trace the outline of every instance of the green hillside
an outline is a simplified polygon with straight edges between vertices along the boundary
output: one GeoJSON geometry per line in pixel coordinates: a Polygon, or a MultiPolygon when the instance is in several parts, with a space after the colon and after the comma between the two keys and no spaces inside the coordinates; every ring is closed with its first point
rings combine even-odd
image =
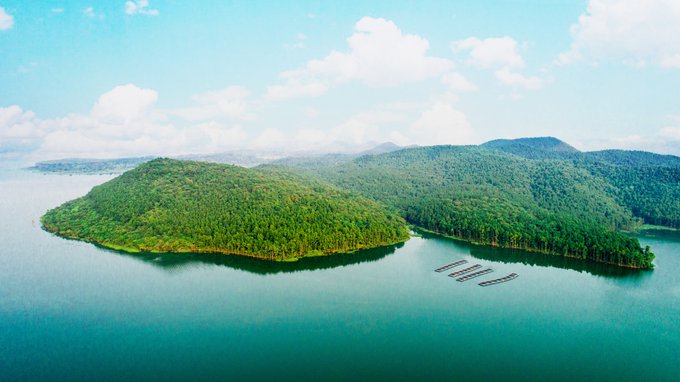
{"type": "Polygon", "coordinates": [[[569,162],[574,166],[604,180],[612,186],[610,195],[629,210],[637,217],[643,219],[645,223],[680,228],[680,157],[640,151],[614,150],[607,150],[588,152],[553,150],[548,147],[563,147],[568,145],[554,138],[523,139],[488,142],[482,146],[534,160],[557,159],[569,162]]]}
{"type": "Polygon", "coordinates": [[[529,147],[546,151],[563,152],[579,152],[574,147],[554,137],[528,137],[530,138],[507,139],[498,139],[486,142],[480,146],[491,148],[500,148],[509,149],[513,147],[529,147]]]}
{"type": "Polygon", "coordinates": [[[408,230],[403,219],[374,202],[315,180],[306,179],[288,172],[263,169],[247,169],[236,166],[164,159],[158,159],[143,164],[106,183],[95,187],[85,196],[48,211],[41,219],[45,229],[62,236],[96,243],[108,247],[130,251],[175,252],[211,252],[237,254],[275,260],[289,260],[306,256],[346,252],[404,241],[408,238],[408,230]]]}
{"type": "Polygon", "coordinates": [[[631,229],[640,224],[630,211],[619,203],[616,196],[618,191],[611,183],[567,161],[551,160],[531,160],[515,155],[475,146],[436,146],[403,150],[376,156],[365,156],[338,167],[301,170],[329,181],[343,188],[356,192],[397,209],[410,223],[428,230],[484,244],[522,249],[604,262],[622,266],[646,268],[651,267],[653,256],[648,249],[642,249],[637,239],[618,233],[617,229],[631,229]]]}

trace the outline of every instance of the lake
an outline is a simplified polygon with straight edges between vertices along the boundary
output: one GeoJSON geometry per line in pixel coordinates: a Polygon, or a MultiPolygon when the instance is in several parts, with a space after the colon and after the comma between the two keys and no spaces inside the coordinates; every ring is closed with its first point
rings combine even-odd
{"type": "Polygon", "coordinates": [[[647,232],[639,237],[643,245],[650,245],[657,256],[654,271],[628,270],[570,259],[476,246],[429,235],[414,238],[402,245],[350,255],[307,259],[289,265],[221,255],[130,255],[99,248],[91,244],[61,239],[41,230],[38,218],[48,209],[86,193],[93,186],[108,180],[110,176],[59,176],[4,169],[0,175],[0,380],[94,380],[145,379],[185,380],[208,379],[231,380],[425,380],[680,380],[680,233],[669,231],[647,232]],[[461,283],[433,269],[461,258],[493,269],[494,273],[461,283]],[[487,288],[476,283],[513,273],[520,274],[517,279],[487,288]]]}

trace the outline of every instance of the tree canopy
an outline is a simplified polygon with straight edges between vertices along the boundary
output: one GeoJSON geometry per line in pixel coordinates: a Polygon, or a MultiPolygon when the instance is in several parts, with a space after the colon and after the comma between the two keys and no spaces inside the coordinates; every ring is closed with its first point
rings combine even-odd
{"type": "MultiPolygon", "coordinates": [[[[517,155],[477,146],[436,146],[406,149],[382,155],[362,157],[341,166],[298,170],[321,178],[397,209],[408,222],[425,229],[483,244],[514,248],[592,260],[630,267],[650,268],[654,257],[648,248],[641,248],[638,240],[616,230],[635,228],[640,222],[626,206],[620,203],[620,190],[609,181],[570,161],[549,159],[533,160],[517,155]]],[[[572,155],[574,151],[558,145],[560,151],[572,155]]]]}
{"type": "Polygon", "coordinates": [[[165,159],[156,159],[92,189],[86,196],[69,202],[47,212],[41,220],[45,228],[62,236],[84,240],[117,249],[162,252],[215,252],[235,254],[278,260],[288,260],[306,256],[352,251],[405,241],[410,234],[402,218],[377,203],[317,180],[309,179],[289,172],[242,168],[237,166],[165,159]]]}

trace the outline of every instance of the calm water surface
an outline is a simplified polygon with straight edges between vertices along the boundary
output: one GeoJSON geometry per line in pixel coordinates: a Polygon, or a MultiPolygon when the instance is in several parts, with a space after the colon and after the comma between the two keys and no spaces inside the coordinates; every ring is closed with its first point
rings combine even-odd
{"type": "Polygon", "coordinates": [[[487,380],[680,380],[680,234],[673,232],[651,232],[640,237],[657,255],[655,271],[629,271],[567,259],[473,246],[431,236],[413,238],[401,246],[341,257],[319,258],[292,264],[274,264],[229,256],[151,255],[131,256],[56,237],[39,229],[39,218],[47,209],[81,195],[110,176],[59,176],[4,170],[0,174],[0,362],[0,380],[230,379],[311,380],[380,379],[487,380]],[[432,270],[460,258],[495,269],[489,276],[462,283],[432,270]],[[512,273],[521,275],[517,280],[486,288],[478,287],[477,282],[512,273]]]}

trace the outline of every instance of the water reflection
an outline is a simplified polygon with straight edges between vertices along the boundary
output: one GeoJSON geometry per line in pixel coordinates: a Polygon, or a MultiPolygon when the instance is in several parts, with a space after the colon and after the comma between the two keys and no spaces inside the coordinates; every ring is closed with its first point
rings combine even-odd
{"type": "Polygon", "coordinates": [[[657,239],[661,240],[666,241],[680,242],[680,230],[669,230],[652,229],[648,230],[644,230],[635,235],[640,238],[651,239],[657,239]]]}
{"type": "Polygon", "coordinates": [[[404,243],[394,245],[358,251],[354,253],[304,258],[294,262],[276,262],[234,255],[195,253],[129,253],[98,246],[102,250],[138,260],[162,269],[170,271],[175,271],[200,265],[222,266],[257,274],[264,275],[328,269],[377,261],[393,253],[404,245],[404,243]]]}
{"type": "MultiPolygon", "coordinates": [[[[531,266],[548,267],[573,270],[579,272],[585,272],[597,276],[616,278],[637,279],[642,279],[650,276],[652,272],[645,270],[625,268],[587,260],[583,260],[559,256],[549,255],[521,250],[502,248],[472,244],[464,241],[455,240],[456,244],[468,250],[474,258],[500,263],[516,263],[531,266]]],[[[429,233],[419,233],[425,238],[442,238],[442,236],[429,233]]]]}

